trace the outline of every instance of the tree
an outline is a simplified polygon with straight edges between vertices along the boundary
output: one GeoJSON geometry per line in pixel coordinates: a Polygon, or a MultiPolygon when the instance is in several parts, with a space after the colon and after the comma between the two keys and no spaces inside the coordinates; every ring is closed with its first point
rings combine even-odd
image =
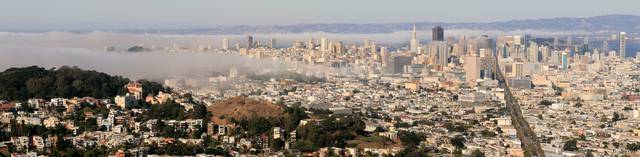
{"type": "Polygon", "coordinates": [[[57,69],[46,69],[34,66],[19,68],[11,68],[0,73],[0,99],[11,100],[25,100],[31,98],[35,98],[70,97],[83,97],[87,96],[97,98],[109,98],[123,93],[123,86],[131,80],[118,76],[111,76],[105,73],[84,70],[74,67],[63,66],[57,69]]]}
{"type": "Polygon", "coordinates": [[[577,145],[577,141],[576,139],[572,139],[570,140],[565,142],[563,146],[563,150],[568,151],[576,151],[578,150],[577,145]]]}
{"type": "Polygon", "coordinates": [[[640,150],[640,142],[635,142],[637,143],[630,143],[626,145],[626,149],[630,151],[636,151],[640,150]]]}
{"type": "Polygon", "coordinates": [[[450,143],[458,149],[462,149],[466,147],[465,146],[464,144],[466,140],[462,135],[456,135],[456,136],[450,139],[450,143]]]}
{"type": "Polygon", "coordinates": [[[487,130],[483,130],[482,132],[481,130],[481,135],[484,137],[495,137],[496,135],[496,133],[492,131],[487,130]]]}
{"type": "Polygon", "coordinates": [[[621,119],[620,115],[616,112],[614,112],[613,115],[612,120],[611,118],[612,122],[616,122],[620,120],[621,120],[621,119]]]}
{"type": "Polygon", "coordinates": [[[485,153],[479,150],[480,149],[475,149],[473,152],[472,150],[471,157],[485,157],[485,153]]]}
{"type": "Polygon", "coordinates": [[[553,104],[553,102],[547,100],[543,100],[539,102],[539,105],[544,106],[549,106],[553,104]]]}
{"type": "Polygon", "coordinates": [[[404,131],[400,131],[398,134],[398,136],[404,145],[409,146],[413,145],[414,146],[418,146],[420,142],[424,140],[425,136],[414,132],[404,131]]]}

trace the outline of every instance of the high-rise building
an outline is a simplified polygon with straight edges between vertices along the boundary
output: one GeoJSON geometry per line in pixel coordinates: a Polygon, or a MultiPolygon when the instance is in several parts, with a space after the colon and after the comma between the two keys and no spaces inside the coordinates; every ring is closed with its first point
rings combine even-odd
{"type": "Polygon", "coordinates": [[[553,43],[553,47],[554,51],[556,49],[558,49],[559,42],[559,38],[558,37],[554,37],[553,43]]]}
{"type": "Polygon", "coordinates": [[[477,47],[478,51],[480,49],[492,49],[492,39],[487,35],[484,35],[480,36],[477,40],[477,47]]]}
{"type": "Polygon", "coordinates": [[[270,41],[270,46],[269,44],[270,48],[275,48],[276,43],[276,39],[275,38],[271,38],[270,41]]]}
{"type": "Polygon", "coordinates": [[[448,63],[449,51],[448,47],[446,43],[442,41],[439,41],[429,44],[429,59],[431,64],[441,65],[442,66],[446,66],[448,63]]]}
{"type": "Polygon", "coordinates": [[[602,52],[606,52],[605,53],[609,51],[609,46],[608,39],[604,39],[603,41],[602,48],[602,52]]]}
{"type": "Polygon", "coordinates": [[[477,56],[466,55],[465,58],[464,68],[467,82],[473,82],[478,79],[480,78],[481,58],[477,56]]]}
{"type": "Polygon", "coordinates": [[[410,41],[410,51],[414,52],[418,52],[418,50],[419,40],[417,39],[416,28],[414,24],[413,26],[412,37],[410,41]]]}
{"type": "Polygon", "coordinates": [[[409,56],[397,56],[393,58],[394,63],[393,64],[393,73],[395,73],[397,74],[405,72],[405,66],[411,65],[413,58],[409,56]]]}
{"type": "Polygon", "coordinates": [[[437,26],[432,29],[432,41],[444,41],[444,30],[441,26],[437,26]]]}
{"type": "Polygon", "coordinates": [[[248,36],[247,45],[247,49],[249,49],[253,48],[254,42],[254,40],[252,36],[248,36]]]}
{"type": "Polygon", "coordinates": [[[335,46],[336,47],[335,50],[336,53],[340,53],[340,54],[344,53],[345,49],[344,45],[342,41],[340,41],[336,43],[335,46]]]}
{"type": "Polygon", "coordinates": [[[386,47],[380,47],[380,53],[382,65],[385,66],[387,65],[388,53],[388,48],[386,47]]]}
{"type": "Polygon", "coordinates": [[[309,39],[306,46],[308,50],[312,50],[315,49],[315,44],[313,38],[309,38],[309,39]]]}
{"type": "Polygon", "coordinates": [[[621,59],[624,59],[626,55],[626,33],[624,32],[620,32],[620,46],[619,55],[621,59]]]}
{"type": "Polygon", "coordinates": [[[328,47],[328,40],[325,38],[321,38],[320,41],[320,51],[327,51],[328,47]]]}
{"type": "Polygon", "coordinates": [[[538,62],[540,61],[539,54],[539,48],[536,42],[531,41],[529,45],[528,51],[528,57],[527,57],[529,62],[538,62]]]}
{"type": "Polygon", "coordinates": [[[562,62],[562,69],[568,69],[569,64],[568,57],[569,54],[565,51],[566,52],[562,52],[561,60],[562,62]]]}
{"type": "Polygon", "coordinates": [[[370,50],[371,55],[373,55],[377,54],[377,50],[376,47],[377,49],[375,42],[371,41],[369,44],[370,50]]]}
{"type": "Polygon", "coordinates": [[[229,48],[229,40],[227,38],[223,38],[222,41],[222,49],[224,50],[228,50],[229,48]]]}
{"type": "Polygon", "coordinates": [[[520,62],[515,62],[517,63],[513,63],[512,72],[513,76],[517,78],[520,78],[524,76],[524,63],[520,62]]]}

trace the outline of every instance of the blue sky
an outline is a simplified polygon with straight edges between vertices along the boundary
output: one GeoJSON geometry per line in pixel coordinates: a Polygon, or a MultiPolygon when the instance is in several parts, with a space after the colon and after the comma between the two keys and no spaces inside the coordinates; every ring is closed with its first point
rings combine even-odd
{"type": "Polygon", "coordinates": [[[640,15],[640,0],[616,0],[612,1],[596,0],[436,0],[281,0],[105,0],[101,1],[95,0],[0,0],[0,29],[15,29],[19,30],[40,29],[121,29],[144,28],[178,28],[201,27],[224,25],[261,25],[311,23],[375,23],[398,22],[434,21],[451,22],[481,22],[502,21],[516,19],[531,19],[555,17],[585,17],[610,14],[625,14],[640,15]]]}

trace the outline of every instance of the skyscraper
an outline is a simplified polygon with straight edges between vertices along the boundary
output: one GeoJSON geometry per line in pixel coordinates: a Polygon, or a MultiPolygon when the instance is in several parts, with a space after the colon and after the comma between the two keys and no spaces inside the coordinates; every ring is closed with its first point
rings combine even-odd
{"type": "Polygon", "coordinates": [[[276,39],[275,38],[271,38],[270,41],[270,48],[275,48],[276,43],[276,39]]]}
{"type": "Polygon", "coordinates": [[[409,56],[397,56],[393,58],[394,63],[393,66],[393,73],[395,73],[397,74],[405,72],[404,67],[408,65],[411,65],[411,62],[413,58],[409,56]]]}
{"type": "Polygon", "coordinates": [[[416,28],[414,24],[413,26],[412,37],[410,41],[410,51],[414,52],[418,52],[418,46],[419,42],[417,38],[416,32],[416,28]]]}
{"type": "Polygon", "coordinates": [[[309,39],[306,46],[308,50],[316,49],[315,48],[315,44],[313,38],[309,38],[309,39]]]}
{"type": "Polygon", "coordinates": [[[603,41],[602,50],[603,53],[607,53],[609,50],[609,48],[608,39],[604,39],[603,41]]]}
{"type": "Polygon", "coordinates": [[[476,81],[479,77],[480,79],[480,73],[481,61],[480,57],[476,56],[466,55],[468,56],[465,56],[464,68],[466,76],[466,81],[470,83],[476,81]]]}
{"type": "Polygon", "coordinates": [[[562,62],[562,69],[568,69],[568,64],[569,66],[568,60],[568,56],[569,54],[565,51],[566,52],[562,52],[561,60],[562,62]]]}
{"type": "Polygon", "coordinates": [[[320,51],[327,51],[328,47],[328,42],[326,38],[321,38],[320,41],[320,51]]]}
{"type": "Polygon", "coordinates": [[[437,26],[432,29],[432,41],[444,41],[444,30],[441,26],[437,26]]]}
{"type": "Polygon", "coordinates": [[[253,48],[254,40],[252,36],[248,36],[247,45],[247,49],[249,49],[253,48]]]}
{"type": "Polygon", "coordinates": [[[626,33],[624,32],[620,32],[620,46],[619,55],[621,59],[624,59],[626,55],[626,33]]]}
{"type": "Polygon", "coordinates": [[[554,37],[553,44],[553,48],[554,50],[558,49],[559,39],[558,37],[554,37]]]}
{"type": "Polygon", "coordinates": [[[528,50],[528,55],[527,57],[529,62],[538,62],[540,61],[539,56],[539,48],[536,42],[530,41],[530,42],[528,50]]]}
{"type": "Polygon", "coordinates": [[[520,78],[524,76],[524,63],[520,62],[515,62],[514,64],[513,62],[512,71],[512,75],[517,78],[520,78]]]}
{"type": "Polygon", "coordinates": [[[442,66],[446,66],[448,63],[449,51],[448,47],[445,42],[439,41],[438,42],[434,42],[429,44],[429,59],[431,64],[441,65],[442,66]]]}
{"type": "Polygon", "coordinates": [[[381,62],[383,66],[387,66],[388,49],[387,47],[380,47],[381,62]]]}
{"type": "Polygon", "coordinates": [[[377,54],[377,48],[375,42],[371,41],[369,45],[370,49],[371,56],[372,55],[377,54]]]}
{"type": "Polygon", "coordinates": [[[229,48],[229,42],[227,38],[223,38],[222,41],[222,49],[224,50],[228,50],[229,48]]]}

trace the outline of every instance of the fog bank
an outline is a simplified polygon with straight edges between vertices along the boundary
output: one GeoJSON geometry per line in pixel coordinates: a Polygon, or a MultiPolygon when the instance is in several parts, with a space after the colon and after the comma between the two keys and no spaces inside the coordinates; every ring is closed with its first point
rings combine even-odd
{"type": "Polygon", "coordinates": [[[260,60],[245,57],[237,56],[222,55],[210,53],[170,53],[164,52],[130,53],[104,52],[78,48],[59,48],[16,45],[0,45],[0,72],[12,67],[22,67],[35,65],[47,68],[65,66],[77,66],[83,69],[94,70],[111,74],[120,75],[133,79],[150,78],[161,78],[177,76],[201,76],[213,71],[227,70],[233,67],[276,67],[285,65],[276,62],[260,60]]]}

